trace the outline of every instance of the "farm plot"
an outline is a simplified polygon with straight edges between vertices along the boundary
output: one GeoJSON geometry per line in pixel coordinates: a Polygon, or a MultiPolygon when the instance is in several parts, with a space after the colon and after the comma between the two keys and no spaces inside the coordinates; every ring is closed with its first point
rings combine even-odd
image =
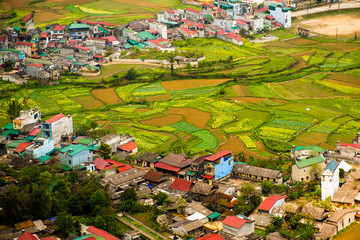
{"type": "Polygon", "coordinates": [[[177,122],[179,122],[183,120],[183,116],[179,115],[167,115],[162,117],[146,120],[140,121],[141,124],[150,125],[160,127],[173,124],[177,122]]]}
{"type": "Polygon", "coordinates": [[[287,111],[293,112],[297,112],[306,114],[311,115],[319,119],[325,119],[329,117],[338,116],[342,115],[335,111],[328,109],[316,106],[314,106],[298,103],[290,103],[283,105],[274,107],[274,108],[287,111]]]}
{"type": "Polygon", "coordinates": [[[235,133],[251,131],[260,125],[265,122],[269,114],[269,113],[265,112],[255,111],[244,109],[237,113],[238,117],[236,121],[234,123],[227,125],[223,127],[223,131],[226,133],[235,133]]]}
{"type": "Polygon", "coordinates": [[[236,116],[232,114],[219,112],[219,113],[214,114],[211,119],[211,125],[210,125],[212,129],[215,129],[223,126],[232,122],[236,119],[236,116]]]}
{"type": "Polygon", "coordinates": [[[100,107],[104,104],[103,103],[96,99],[95,99],[91,96],[79,96],[81,97],[77,97],[73,98],[74,101],[82,106],[86,109],[95,109],[100,107]]]}
{"type": "Polygon", "coordinates": [[[171,98],[180,98],[186,96],[194,96],[198,95],[202,96],[211,95],[217,92],[219,90],[214,86],[211,86],[207,87],[203,87],[186,89],[169,91],[169,93],[171,96],[171,98]]]}
{"type": "Polygon", "coordinates": [[[230,80],[231,79],[192,79],[188,80],[183,80],[167,81],[161,82],[161,84],[167,91],[182,90],[187,89],[204,87],[209,86],[213,86],[221,84],[230,80]]]}
{"type": "Polygon", "coordinates": [[[316,80],[314,83],[327,87],[340,92],[342,93],[356,95],[360,94],[360,86],[353,84],[348,83],[344,83],[334,80],[328,79],[324,79],[326,80],[316,80]]]}
{"type": "Polygon", "coordinates": [[[122,87],[119,87],[115,89],[116,94],[125,102],[128,102],[132,100],[133,99],[132,94],[135,89],[144,85],[146,84],[144,83],[138,83],[136,84],[129,84],[122,87]]]}
{"type": "Polygon", "coordinates": [[[249,87],[247,86],[239,85],[236,85],[232,86],[234,93],[238,96],[251,96],[253,95],[249,89],[249,87]]]}
{"type": "Polygon", "coordinates": [[[233,137],[229,137],[227,141],[224,143],[218,146],[216,149],[217,153],[219,151],[226,150],[231,151],[233,155],[235,155],[242,152],[246,155],[249,156],[253,156],[257,158],[261,157],[249,151],[245,146],[242,141],[237,138],[238,137],[231,136],[233,137]]]}
{"type": "Polygon", "coordinates": [[[146,100],[150,102],[162,101],[166,101],[170,99],[171,98],[169,94],[165,94],[163,95],[158,95],[150,96],[146,97],[146,100]]]}
{"type": "Polygon", "coordinates": [[[355,85],[357,86],[355,87],[360,87],[360,77],[355,76],[347,73],[338,73],[336,74],[331,74],[327,76],[327,79],[330,79],[335,80],[340,82],[349,83],[355,85]]]}
{"type": "Polygon", "coordinates": [[[199,151],[202,150],[211,150],[216,148],[218,144],[218,142],[216,136],[211,132],[207,130],[202,130],[194,132],[193,131],[192,135],[198,137],[200,140],[201,138],[201,143],[198,144],[193,147],[196,151],[197,148],[199,151]]]}
{"type": "Polygon", "coordinates": [[[296,146],[309,146],[313,145],[314,146],[324,143],[328,142],[327,141],[328,134],[324,133],[314,132],[304,132],[300,134],[292,141],[290,143],[296,146]]]}
{"type": "Polygon", "coordinates": [[[261,85],[251,85],[249,86],[249,90],[251,91],[253,95],[257,97],[272,98],[281,98],[281,96],[273,91],[269,85],[267,84],[263,84],[261,85]]]}
{"type": "Polygon", "coordinates": [[[334,238],[334,240],[357,240],[359,238],[360,224],[358,223],[350,228],[340,235],[334,238]]]}
{"type": "Polygon", "coordinates": [[[171,124],[168,126],[176,129],[181,132],[191,133],[201,130],[201,129],[184,121],[182,121],[172,124],[171,124]]]}
{"type": "Polygon", "coordinates": [[[193,108],[173,108],[169,110],[168,109],[167,114],[180,114],[184,116],[184,120],[188,123],[189,123],[199,128],[204,129],[210,119],[210,113],[201,111],[197,109],[193,108]]]}
{"type": "Polygon", "coordinates": [[[266,100],[267,100],[267,98],[253,97],[231,97],[233,98],[229,98],[229,99],[242,104],[249,103],[260,103],[266,100]]]}
{"type": "Polygon", "coordinates": [[[246,135],[239,135],[238,137],[245,145],[247,149],[251,150],[255,150],[257,149],[257,145],[256,144],[250,136],[246,135]]]}
{"type": "Polygon", "coordinates": [[[165,89],[162,86],[160,82],[155,82],[157,83],[152,83],[148,85],[135,89],[134,93],[133,91],[133,96],[136,97],[145,97],[155,95],[162,95],[167,93],[165,89]]]}
{"type": "Polygon", "coordinates": [[[122,102],[121,99],[119,99],[115,92],[113,88],[110,88],[106,89],[95,89],[91,91],[91,94],[102,101],[106,104],[114,104],[122,102]]]}
{"type": "Polygon", "coordinates": [[[283,86],[290,92],[303,98],[323,98],[330,97],[336,95],[336,93],[324,90],[322,87],[318,86],[311,81],[311,82],[306,80],[300,79],[298,80],[293,80],[285,82],[279,84],[283,86]]]}
{"type": "Polygon", "coordinates": [[[287,89],[282,85],[279,83],[272,83],[270,84],[269,84],[274,92],[275,92],[280,96],[283,98],[288,99],[300,99],[301,97],[295,94],[287,89]]]}

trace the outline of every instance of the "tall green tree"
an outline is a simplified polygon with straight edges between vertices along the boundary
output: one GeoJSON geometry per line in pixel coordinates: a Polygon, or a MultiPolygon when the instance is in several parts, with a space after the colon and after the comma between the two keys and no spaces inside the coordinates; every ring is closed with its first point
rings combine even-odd
{"type": "Polygon", "coordinates": [[[110,146],[108,146],[110,145],[106,143],[102,143],[98,149],[98,152],[101,157],[105,159],[109,159],[111,154],[111,150],[112,151],[110,146]]]}
{"type": "Polygon", "coordinates": [[[130,80],[135,80],[137,76],[137,73],[135,69],[134,68],[130,68],[127,72],[125,76],[125,79],[130,80]]]}
{"type": "Polygon", "coordinates": [[[262,193],[267,196],[270,192],[271,193],[274,188],[274,186],[273,182],[269,181],[262,181],[261,183],[262,193]]]}
{"type": "Polygon", "coordinates": [[[92,194],[89,201],[91,208],[94,214],[95,213],[100,211],[104,208],[107,207],[109,203],[109,200],[99,189],[95,191],[94,194],[92,194]]]}
{"type": "Polygon", "coordinates": [[[66,237],[70,234],[78,234],[80,231],[80,226],[79,222],[75,221],[72,216],[72,215],[66,212],[60,212],[57,216],[57,220],[59,227],[59,231],[65,235],[66,237]]]}
{"type": "Polygon", "coordinates": [[[6,110],[8,117],[9,120],[11,121],[20,115],[19,114],[19,113],[22,108],[22,104],[15,100],[16,99],[11,99],[11,100],[7,102],[7,106],[6,110]]]}
{"type": "Polygon", "coordinates": [[[125,211],[135,211],[137,210],[139,206],[139,202],[138,197],[134,189],[135,188],[127,188],[121,195],[119,201],[119,206],[120,210],[125,211]]]}

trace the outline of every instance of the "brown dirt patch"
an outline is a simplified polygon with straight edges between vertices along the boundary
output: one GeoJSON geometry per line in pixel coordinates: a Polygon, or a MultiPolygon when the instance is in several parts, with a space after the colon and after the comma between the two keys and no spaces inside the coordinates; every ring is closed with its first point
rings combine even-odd
{"type": "Polygon", "coordinates": [[[307,64],[303,59],[301,56],[295,56],[298,62],[294,67],[294,68],[299,69],[303,68],[307,66],[307,64]]]}
{"type": "Polygon", "coordinates": [[[167,91],[178,90],[188,89],[195,88],[210,86],[218,85],[225,82],[226,82],[232,79],[192,79],[188,80],[183,80],[167,81],[161,82],[161,84],[167,91]]]}
{"type": "Polygon", "coordinates": [[[162,95],[158,95],[146,97],[146,100],[149,101],[166,101],[170,99],[171,98],[169,94],[164,94],[162,95]]]}
{"type": "Polygon", "coordinates": [[[359,88],[360,86],[357,84],[355,84],[347,82],[339,81],[331,79],[324,79],[324,81],[331,83],[332,83],[340,85],[348,86],[356,88],[359,88]]]}
{"type": "Polygon", "coordinates": [[[146,120],[140,121],[140,123],[147,125],[151,125],[155,126],[160,127],[172,124],[180,121],[183,120],[183,116],[181,115],[167,115],[162,117],[146,120]]]}
{"type": "Polygon", "coordinates": [[[288,41],[289,43],[301,45],[314,44],[319,43],[313,40],[303,38],[299,38],[297,39],[296,39],[288,41]]]}
{"type": "Polygon", "coordinates": [[[231,100],[237,101],[241,103],[259,103],[265,100],[267,100],[267,98],[253,97],[236,97],[232,98],[228,98],[231,100]]]}
{"type": "Polygon", "coordinates": [[[219,132],[221,130],[219,129],[209,129],[218,139],[220,143],[222,143],[226,141],[227,140],[226,137],[219,132]]]}
{"type": "Polygon", "coordinates": [[[94,96],[107,104],[113,104],[120,103],[122,102],[120,98],[118,97],[113,88],[110,88],[106,89],[95,89],[91,91],[91,94],[94,96]]]}
{"type": "Polygon", "coordinates": [[[185,141],[185,142],[189,140],[192,136],[193,135],[189,134],[187,135],[181,139],[183,140],[181,141],[185,141]]]}
{"type": "Polygon", "coordinates": [[[354,240],[359,239],[360,225],[360,223],[356,224],[358,225],[355,225],[337,237],[333,239],[335,240],[354,240]]]}
{"type": "Polygon", "coordinates": [[[99,108],[104,105],[103,104],[101,101],[95,99],[91,96],[80,96],[82,97],[77,97],[73,98],[74,101],[79,104],[83,106],[84,108],[89,109],[94,109],[99,108]]]}
{"type": "Polygon", "coordinates": [[[250,91],[248,86],[238,85],[234,85],[233,88],[234,93],[238,96],[251,96],[253,95],[250,91]]]}
{"type": "Polygon", "coordinates": [[[289,103],[290,101],[285,100],[281,99],[271,99],[271,101],[281,103],[289,103]]]}
{"type": "Polygon", "coordinates": [[[338,73],[336,74],[332,74],[327,76],[328,79],[336,80],[339,81],[353,84],[358,85],[360,85],[360,77],[356,77],[356,76],[345,73],[338,73]]]}
{"type": "Polygon", "coordinates": [[[110,123],[110,121],[106,120],[100,120],[95,122],[100,126],[102,126],[102,125],[110,123]]]}
{"type": "Polygon", "coordinates": [[[172,108],[166,112],[168,113],[166,114],[179,114],[184,115],[185,119],[184,120],[189,123],[195,126],[203,129],[206,127],[207,123],[210,119],[211,115],[210,113],[201,111],[197,109],[191,108],[172,108]]]}
{"type": "Polygon", "coordinates": [[[228,140],[224,143],[220,145],[216,148],[216,151],[220,151],[225,150],[231,151],[233,155],[238,154],[236,153],[244,152],[244,153],[247,157],[252,156],[253,156],[257,158],[261,157],[249,151],[242,142],[242,141],[237,138],[232,136],[233,137],[228,138],[228,140]]]}
{"type": "Polygon", "coordinates": [[[321,17],[314,19],[306,20],[299,23],[298,26],[303,28],[308,29],[313,32],[319,33],[325,35],[335,36],[336,34],[341,35],[351,35],[353,36],[355,32],[360,32],[360,18],[359,14],[353,13],[355,14],[341,14],[334,16],[327,16],[321,17]],[[337,27],[337,32],[336,30],[337,27]]]}
{"type": "Polygon", "coordinates": [[[157,3],[151,2],[140,0],[130,0],[132,1],[126,0],[115,0],[113,1],[120,2],[126,4],[136,5],[136,6],[152,8],[153,9],[157,9],[161,10],[168,7],[169,6],[159,4],[157,3]]]}
{"type": "Polygon", "coordinates": [[[141,112],[145,112],[151,110],[148,108],[138,108],[133,112],[136,113],[141,112]]]}
{"type": "Polygon", "coordinates": [[[297,46],[293,44],[288,41],[273,41],[266,44],[266,45],[270,47],[283,47],[292,48],[297,47],[297,46]]]}
{"type": "Polygon", "coordinates": [[[37,9],[34,15],[34,20],[35,24],[44,23],[52,21],[66,17],[64,15],[58,14],[52,11],[39,11],[37,9]]]}

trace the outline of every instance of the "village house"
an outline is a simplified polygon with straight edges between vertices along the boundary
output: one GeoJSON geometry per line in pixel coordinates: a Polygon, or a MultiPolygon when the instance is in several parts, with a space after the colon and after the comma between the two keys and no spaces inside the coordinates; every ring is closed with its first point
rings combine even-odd
{"type": "Polygon", "coordinates": [[[24,52],[19,50],[13,49],[0,49],[0,54],[2,55],[3,53],[4,57],[3,59],[5,60],[5,59],[13,61],[19,61],[19,60],[24,58],[24,52]]]}
{"type": "Polygon", "coordinates": [[[51,39],[52,41],[59,40],[63,40],[65,37],[65,33],[66,25],[60,25],[56,24],[54,25],[53,25],[50,31],[51,39]]]}
{"type": "Polygon", "coordinates": [[[186,180],[194,180],[197,178],[201,177],[204,171],[205,159],[207,157],[211,155],[205,155],[199,157],[195,156],[191,164],[190,169],[191,170],[186,173],[186,180]]]}
{"type": "Polygon", "coordinates": [[[77,136],[72,142],[72,144],[80,144],[88,148],[90,151],[95,152],[98,148],[99,147],[98,142],[97,140],[93,139],[83,136],[77,136]]]}
{"type": "Polygon", "coordinates": [[[313,206],[312,203],[309,203],[302,207],[301,213],[305,214],[305,215],[309,216],[309,217],[321,222],[322,221],[327,217],[328,217],[329,213],[325,212],[325,209],[318,207],[313,206]]]}
{"type": "Polygon", "coordinates": [[[154,169],[155,167],[156,160],[160,158],[159,154],[158,154],[151,152],[147,151],[141,156],[135,160],[134,164],[139,164],[143,167],[149,167],[150,169],[154,169]]]}
{"type": "Polygon", "coordinates": [[[223,185],[219,185],[217,191],[216,189],[216,193],[219,193],[228,195],[235,196],[237,190],[236,189],[234,186],[225,185],[221,184],[223,185]]]}
{"type": "Polygon", "coordinates": [[[150,182],[152,183],[150,184],[158,184],[166,180],[167,180],[167,178],[163,173],[154,171],[155,170],[150,170],[144,175],[144,179],[150,182]]]}
{"type": "Polygon", "coordinates": [[[256,181],[271,181],[275,184],[282,184],[283,182],[283,175],[281,171],[269,169],[242,164],[236,164],[233,169],[232,172],[232,176],[236,178],[247,179],[253,180],[256,181]]]}
{"type": "Polygon", "coordinates": [[[24,126],[35,123],[40,123],[41,121],[41,111],[35,107],[34,109],[26,110],[21,110],[18,117],[13,120],[13,128],[21,130],[24,126]]]}
{"type": "Polygon", "coordinates": [[[8,39],[8,36],[5,34],[1,34],[0,37],[0,50],[3,50],[8,49],[8,41],[9,43],[8,39]]]}
{"type": "Polygon", "coordinates": [[[20,34],[22,35],[26,34],[25,35],[31,30],[34,30],[35,28],[33,20],[33,16],[32,14],[28,14],[23,18],[21,19],[19,29],[20,27],[20,34]]]}
{"type": "Polygon", "coordinates": [[[291,8],[287,7],[284,7],[284,8],[280,5],[275,4],[271,4],[270,3],[269,8],[270,15],[274,17],[276,21],[283,25],[284,28],[288,28],[291,27],[291,8]]]}
{"type": "Polygon", "coordinates": [[[338,210],[329,217],[326,221],[326,223],[336,226],[338,232],[350,225],[351,223],[355,222],[355,215],[357,212],[357,210],[355,209],[341,209],[343,210],[338,210]]]}
{"type": "Polygon", "coordinates": [[[315,240],[328,240],[332,238],[332,236],[336,235],[337,231],[337,227],[334,225],[326,223],[322,223],[319,229],[319,232],[314,234],[314,236],[315,240]]]}
{"type": "Polygon", "coordinates": [[[197,236],[203,233],[203,227],[204,225],[201,220],[189,221],[191,220],[186,220],[178,222],[177,222],[170,225],[169,226],[171,229],[171,233],[174,233],[181,236],[188,235],[197,236]]]}
{"type": "Polygon", "coordinates": [[[68,26],[68,29],[71,37],[75,39],[85,39],[86,37],[90,37],[90,27],[86,24],[73,23],[68,26]]]}
{"type": "Polygon", "coordinates": [[[206,183],[200,182],[196,182],[190,192],[195,195],[202,196],[206,197],[214,193],[215,193],[216,189],[214,188],[215,187],[206,183]]]}
{"type": "Polygon", "coordinates": [[[193,9],[188,7],[188,9],[187,7],[185,11],[186,17],[186,19],[190,21],[195,21],[195,22],[200,20],[203,19],[203,16],[200,11],[193,9]]]}
{"type": "Polygon", "coordinates": [[[136,143],[134,142],[136,141],[130,141],[130,142],[120,145],[118,148],[119,151],[122,152],[126,153],[126,155],[132,156],[136,155],[138,151],[138,147],[136,143]]]}
{"type": "Polygon", "coordinates": [[[100,158],[96,158],[92,163],[96,165],[95,166],[96,170],[101,171],[103,171],[105,173],[105,177],[109,176],[114,175],[117,173],[116,165],[113,164],[105,160],[100,158]]]}
{"type": "Polygon", "coordinates": [[[319,164],[323,170],[325,168],[326,164],[324,157],[320,155],[315,157],[304,159],[296,160],[294,165],[293,163],[292,168],[292,173],[291,177],[293,181],[298,181],[296,182],[305,181],[307,182],[312,180],[316,177],[321,177],[319,176],[315,176],[314,170],[313,169],[313,165],[315,164],[319,164]]]}
{"type": "Polygon", "coordinates": [[[34,158],[40,158],[44,156],[48,153],[54,150],[54,142],[52,139],[43,137],[38,137],[33,140],[33,144],[28,146],[25,150],[25,153],[30,156],[34,158]]]}
{"type": "Polygon", "coordinates": [[[212,233],[196,239],[197,240],[225,240],[222,236],[216,233],[212,233]]]}
{"type": "MultiPolygon", "coordinates": [[[[120,239],[105,231],[101,229],[97,228],[93,226],[89,226],[83,233],[82,231],[82,235],[87,235],[91,234],[97,236],[106,240],[120,240],[120,239]]],[[[94,236],[93,238],[95,238],[94,236]]],[[[98,239],[97,237],[96,239],[98,239]]]]}
{"type": "Polygon", "coordinates": [[[35,43],[27,42],[18,41],[17,43],[16,41],[15,48],[17,50],[22,51],[27,55],[25,56],[29,57],[37,56],[37,47],[35,43]]]}
{"type": "Polygon", "coordinates": [[[92,162],[92,154],[88,148],[82,145],[78,144],[72,144],[60,150],[60,160],[62,163],[71,167],[74,167],[86,162],[92,162]]]}
{"type": "Polygon", "coordinates": [[[191,181],[183,180],[185,179],[176,178],[173,183],[169,186],[169,188],[184,192],[189,192],[191,190],[192,186],[193,183],[191,181]]]}
{"type": "Polygon", "coordinates": [[[160,38],[161,39],[156,39],[147,41],[146,44],[151,48],[156,48],[162,51],[169,51],[173,49],[170,41],[166,39],[160,38]]]}
{"type": "Polygon", "coordinates": [[[231,152],[225,150],[209,156],[204,159],[205,162],[204,167],[205,170],[204,175],[205,173],[204,178],[209,180],[208,181],[211,186],[213,180],[217,180],[227,176],[231,174],[233,166],[233,157],[231,152]]]}
{"type": "Polygon", "coordinates": [[[123,133],[117,134],[112,133],[112,134],[107,135],[98,139],[98,142],[99,146],[103,143],[105,143],[109,145],[113,154],[114,154],[118,151],[118,147],[127,143],[134,141],[134,137],[128,134],[128,133],[125,135],[121,134],[123,133]]]}
{"type": "Polygon", "coordinates": [[[60,113],[59,114],[45,121],[42,126],[42,130],[41,130],[44,134],[45,137],[48,137],[53,139],[55,145],[61,141],[62,137],[62,136],[71,135],[73,132],[73,123],[72,118],[68,114],[67,118],[64,114],[60,113]]]}
{"type": "Polygon", "coordinates": [[[321,155],[325,152],[325,150],[319,147],[315,146],[299,146],[295,148],[296,147],[292,146],[292,150],[290,156],[294,159],[306,158],[315,157],[321,155]]]}
{"type": "Polygon", "coordinates": [[[216,33],[217,38],[218,38],[227,42],[229,42],[238,45],[243,45],[242,38],[242,36],[231,32],[227,32],[223,30],[221,30],[216,33]]]}
{"type": "Polygon", "coordinates": [[[344,160],[349,163],[360,164],[360,144],[356,142],[359,137],[359,132],[357,136],[353,141],[353,143],[342,143],[339,141],[337,141],[337,145],[335,150],[333,151],[328,151],[324,153],[324,155],[326,159],[332,161],[330,160],[340,159],[344,160]]]}
{"type": "Polygon", "coordinates": [[[219,197],[218,203],[225,203],[225,206],[228,208],[233,208],[238,200],[237,197],[233,196],[234,195],[229,195],[222,193],[217,193],[217,194],[219,197]]]}
{"type": "Polygon", "coordinates": [[[38,78],[40,75],[40,73],[43,69],[44,71],[44,66],[40,64],[37,64],[33,63],[31,64],[27,64],[25,69],[24,71],[29,74],[32,78],[38,78]]]}
{"type": "Polygon", "coordinates": [[[125,190],[143,182],[144,182],[144,178],[143,178],[146,172],[138,169],[131,168],[131,169],[125,171],[117,174],[115,175],[108,176],[102,179],[101,178],[100,184],[104,187],[109,184],[108,190],[110,197],[110,198],[114,200],[119,198],[120,196],[125,190]]]}
{"type": "Polygon", "coordinates": [[[6,73],[1,75],[3,81],[8,81],[8,82],[20,85],[24,85],[27,84],[29,77],[25,78],[19,74],[19,72],[15,73],[6,73]]]}
{"type": "Polygon", "coordinates": [[[192,38],[199,37],[199,35],[197,31],[192,31],[185,27],[182,27],[178,29],[178,30],[182,36],[184,36],[186,38],[192,38]]]}
{"type": "Polygon", "coordinates": [[[330,197],[330,199],[332,198],[337,191],[339,187],[339,164],[335,161],[337,160],[333,160],[327,165],[322,174],[321,179],[321,199],[323,202],[326,198],[330,197]]]}
{"type": "Polygon", "coordinates": [[[357,184],[354,185],[350,183],[346,183],[340,187],[334,195],[331,200],[336,206],[341,207],[347,206],[350,207],[354,205],[355,203],[355,199],[357,196],[359,191],[358,190],[356,186],[357,184]]]}
{"type": "Polygon", "coordinates": [[[269,197],[268,197],[259,205],[258,209],[258,213],[267,214],[271,214],[272,212],[275,207],[279,207],[280,208],[285,201],[285,200],[287,197],[285,196],[273,195],[269,197]]]}
{"type": "Polygon", "coordinates": [[[186,19],[186,15],[184,10],[178,9],[166,9],[168,10],[164,10],[157,14],[157,18],[160,22],[169,21],[169,22],[171,21],[175,22],[180,21],[184,19],[186,19]]]}
{"type": "Polygon", "coordinates": [[[176,176],[182,176],[185,180],[185,175],[190,167],[192,161],[191,159],[187,159],[185,154],[179,154],[169,153],[167,156],[159,160],[158,161],[155,165],[155,169],[158,171],[176,176]]]}
{"type": "Polygon", "coordinates": [[[227,216],[223,222],[222,221],[223,227],[223,232],[234,236],[240,236],[250,234],[254,232],[254,221],[249,219],[250,218],[242,218],[235,216],[227,216]]]}

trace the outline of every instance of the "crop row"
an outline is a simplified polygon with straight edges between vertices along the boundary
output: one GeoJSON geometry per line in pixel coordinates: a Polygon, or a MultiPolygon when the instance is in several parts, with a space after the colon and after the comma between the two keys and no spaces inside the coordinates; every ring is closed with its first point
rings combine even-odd
{"type": "Polygon", "coordinates": [[[250,150],[254,150],[257,149],[257,146],[253,140],[247,135],[240,135],[238,136],[241,141],[245,144],[246,148],[250,150]]]}
{"type": "Polygon", "coordinates": [[[130,102],[133,98],[132,99],[132,94],[135,89],[144,85],[146,84],[144,83],[139,83],[135,84],[130,84],[120,87],[116,88],[115,91],[119,97],[120,98],[125,102],[130,102]]]}
{"type": "Polygon", "coordinates": [[[353,87],[351,86],[347,86],[326,81],[322,80],[316,80],[315,83],[320,85],[328,87],[336,90],[347,94],[360,94],[360,88],[353,87]]]}
{"type": "Polygon", "coordinates": [[[282,128],[278,128],[270,127],[264,126],[266,127],[261,127],[258,132],[258,135],[262,137],[279,139],[284,141],[291,138],[296,132],[295,130],[286,129],[282,128]]]}

